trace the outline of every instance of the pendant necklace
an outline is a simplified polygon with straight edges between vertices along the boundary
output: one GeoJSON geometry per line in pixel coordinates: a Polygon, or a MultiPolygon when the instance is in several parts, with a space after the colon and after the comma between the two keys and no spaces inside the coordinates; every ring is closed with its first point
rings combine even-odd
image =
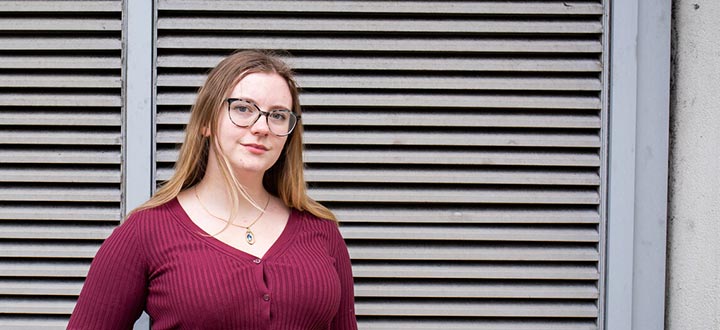
{"type": "Polygon", "coordinates": [[[195,196],[203,210],[208,214],[215,218],[234,226],[246,229],[245,237],[246,241],[249,245],[253,245],[255,242],[255,237],[253,232],[251,228],[264,214],[269,204],[271,198],[269,197],[259,216],[254,219],[248,226],[244,226],[230,222],[221,217],[217,216],[209,211],[202,202],[199,196],[197,191],[197,187],[193,188],[195,196]]]}

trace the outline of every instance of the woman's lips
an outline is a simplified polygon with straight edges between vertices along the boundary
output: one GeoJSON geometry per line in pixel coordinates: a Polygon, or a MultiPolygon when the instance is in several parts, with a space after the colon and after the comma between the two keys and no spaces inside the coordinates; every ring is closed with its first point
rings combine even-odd
{"type": "Polygon", "coordinates": [[[244,144],[242,145],[252,153],[257,154],[261,154],[265,153],[268,149],[264,146],[259,144],[244,144]]]}

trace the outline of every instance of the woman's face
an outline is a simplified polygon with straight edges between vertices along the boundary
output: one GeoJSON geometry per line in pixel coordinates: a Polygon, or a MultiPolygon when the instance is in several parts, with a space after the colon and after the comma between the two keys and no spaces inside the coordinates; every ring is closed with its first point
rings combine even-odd
{"type": "MultiPolygon", "coordinates": [[[[230,119],[228,115],[228,102],[223,102],[220,111],[217,136],[217,142],[221,147],[222,152],[229,160],[234,171],[239,174],[258,174],[261,178],[263,173],[275,164],[282,152],[287,136],[281,137],[273,134],[268,128],[266,116],[260,116],[252,126],[246,127],[238,127],[230,119]]],[[[257,105],[261,111],[269,112],[275,110],[292,109],[292,96],[285,79],[274,73],[263,73],[251,73],[244,77],[232,90],[229,97],[246,100],[257,105]]],[[[212,151],[208,157],[214,157],[212,151]]]]}

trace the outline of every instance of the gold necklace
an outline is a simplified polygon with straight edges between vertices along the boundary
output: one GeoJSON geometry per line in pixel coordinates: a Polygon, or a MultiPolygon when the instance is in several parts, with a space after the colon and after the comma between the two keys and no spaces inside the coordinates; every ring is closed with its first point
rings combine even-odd
{"type": "Polygon", "coordinates": [[[246,229],[245,237],[246,241],[249,245],[253,245],[255,242],[255,237],[253,232],[251,228],[264,214],[269,204],[271,198],[269,197],[259,216],[252,221],[248,226],[243,226],[229,221],[217,216],[209,211],[202,202],[199,196],[197,191],[197,187],[193,187],[194,194],[200,205],[206,213],[217,219],[230,224],[231,225],[246,229]]]}

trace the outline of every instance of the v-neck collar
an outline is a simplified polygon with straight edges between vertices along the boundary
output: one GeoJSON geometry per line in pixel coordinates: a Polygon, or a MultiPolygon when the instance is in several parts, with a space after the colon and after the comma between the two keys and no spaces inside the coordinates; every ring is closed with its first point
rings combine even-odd
{"type": "Polygon", "coordinates": [[[300,215],[296,209],[292,208],[290,214],[283,230],[275,241],[263,256],[257,256],[234,247],[222,241],[211,235],[198,226],[189,216],[176,197],[167,203],[167,207],[174,216],[178,223],[194,236],[206,243],[230,255],[244,259],[251,260],[259,259],[266,260],[275,258],[283,253],[291,245],[293,236],[299,227],[300,223],[299,219],[300,215]]]}

